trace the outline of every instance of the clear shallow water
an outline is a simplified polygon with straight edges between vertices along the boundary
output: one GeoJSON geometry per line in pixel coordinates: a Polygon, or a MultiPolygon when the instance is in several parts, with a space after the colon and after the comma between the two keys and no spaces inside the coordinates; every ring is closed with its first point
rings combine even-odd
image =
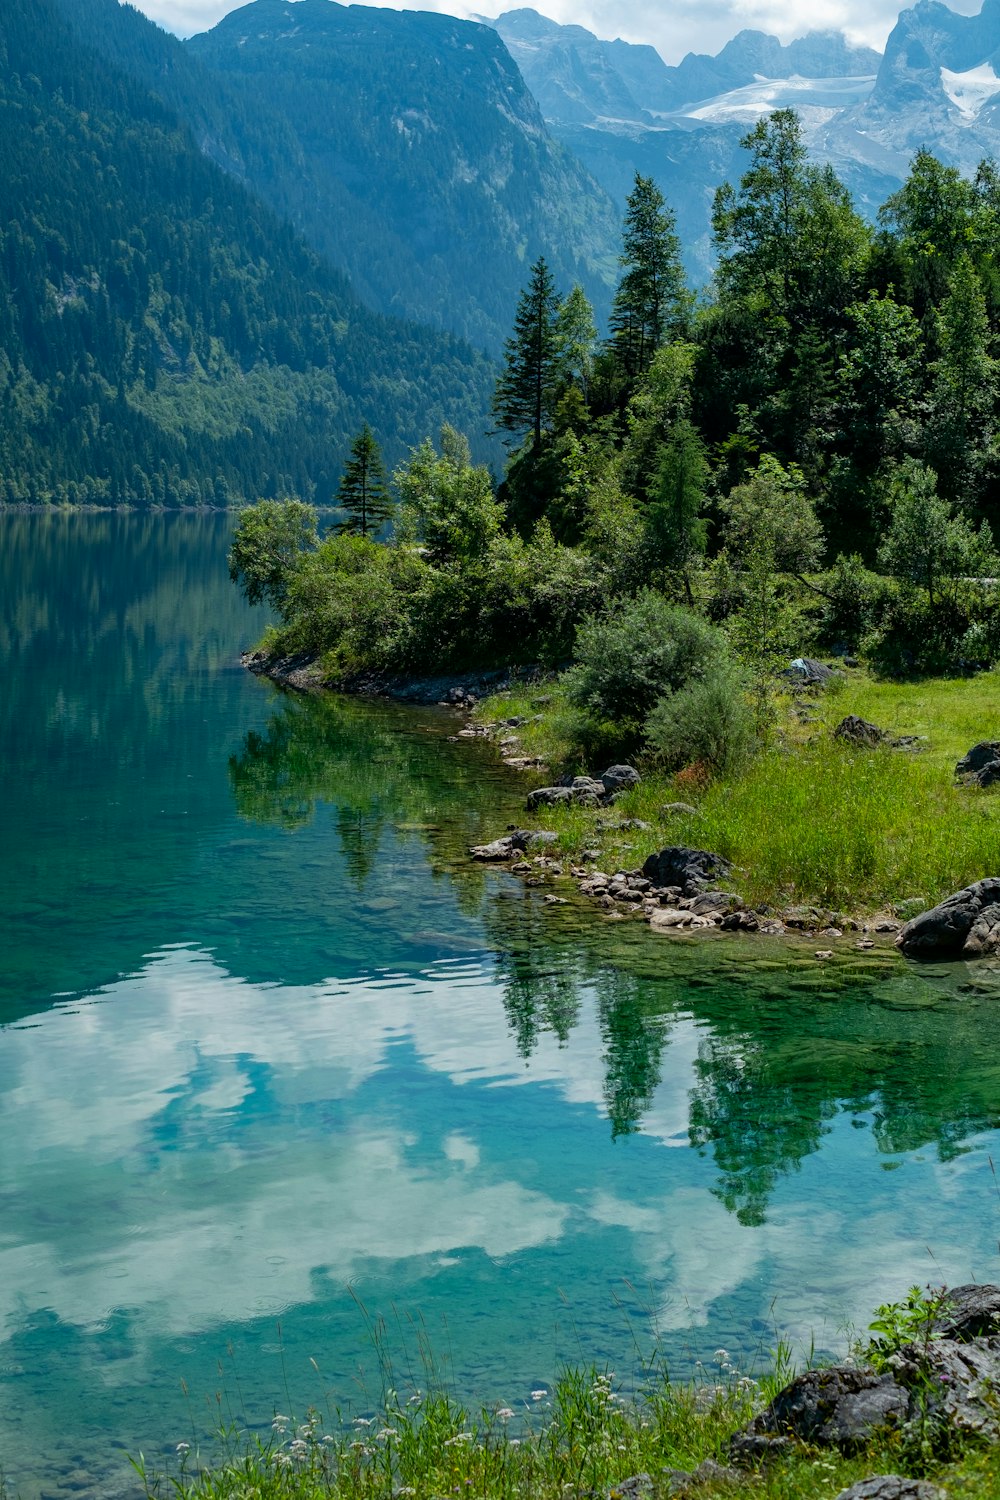
{"type": "Polygon", "coordinates": [[[274,1411],[315,1404],[370,1411],[380,1387],[369,1324],[382,1318],[398,1382],[424,1384],[423,1347],[458,1396],[519,1404],[568,1361],[607,1364],[627,1378],[654,1339],[682,1374],[723,1346],[745,1361],[778,1330],[798,1342],[840,1348],[845,1325],[914,1281],[997,1277],[1000,1204],[990,1169],[1000,1117],[999,976],[989,970],[912,971],[887,954],[818,971],[812,960],[747,940],[678,944],[569,906],[549,909],[502,872],[469,866],[461,850],[516,817],[525,788],[479,744],[448,744],[452,716],[385,705],[289,699],[241,671],[237,654],[262,628],[225,578],[225,517],[0,517],[0,741],[6,788],[0,816],[0,1461],[13,1493],[57,1496],[129,1489],[128,1452],[162,1463],[178,1441],[230,1420],[265,1429],[274,1411]]]}

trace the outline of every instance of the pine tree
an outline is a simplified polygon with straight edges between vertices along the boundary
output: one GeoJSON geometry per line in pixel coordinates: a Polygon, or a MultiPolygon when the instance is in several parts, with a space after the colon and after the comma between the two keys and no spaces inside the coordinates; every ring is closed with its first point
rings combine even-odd
{"type": "Polygon", "coordinates": [[[688,298],[674,216],[652,178],[636,173],[633,190],[628,199],[623,231],[623,250],[619,261],[624,270],[614,299],[610,324],[611,345],[629,379],[633,381],[648,368],[657,349],[664,343],[671,329],[682,327],[688,298]]]}
{"type": "Polygon", "coordinates": [[[351,445],[351,456],[346,465],[337,493],[337,505],[348,514],[338,525],[338,531],[366,536],[379,530],[392,515],[394,503],[388,484],[388,478],[379,446],[369,426],[366,422],[351,445]]]}
{"type": "Polygon", "coordinates": [[[503,369],[497,381],[492,407],[498,426],[514,434],[530,432],[533,448],[540,447],[543,431],[551,426],[558,398],[562,362],[557,329],[559,304],[550,270],[543,256],[532,267],[530,283],[520,296],[512,335],[505,342],[503,369]]]}

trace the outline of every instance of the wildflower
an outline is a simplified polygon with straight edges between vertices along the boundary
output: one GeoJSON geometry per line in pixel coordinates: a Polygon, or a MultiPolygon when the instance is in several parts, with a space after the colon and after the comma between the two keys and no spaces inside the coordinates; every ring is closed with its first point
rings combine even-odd
{"type": "Polygon", "coordinates": [[[397,1429],[390,1427],[383,1427],[376,1435],[376,1439],[384,1441],[390,1438],[398,1436],[397,1429]]]}
{"type": "Polygon", "coordinates": [[[190,1451],[190,1444],[183,1441],[176,1444],[176,1453],[182,1457],[186,1456],[190,1451]]]}
{"type": "Polygon", "coordinates": [[[728,1351],[723,1348],[716,1349],[714,1357],[719,1362],[727,1362],[729,1359],[728,1351]]]}
{"type": "Polygon", "coordinates": [[[547,1390],[543,1388],[539,1388],[531,1391],[531,1400],[536,1401],[543,1399],[548,1394],[547,1390]]]}
{"type": "Polygon", "coordinates": [[[450,1447],[464,1444],[471,1441],[472,1435],[470,1432],[464,1432],[455,1434],[444,1442],[444,1447],[450,1447]]]}
{"type": "Polygon", "coordinates": [[[353,1426],[366,1428],[374,1425],[374,1419],[368,1419],[361,1417],[357,1417],[354,1420],[353,1426]]]}
{"type": "Polygon", "coordinates": [[[499,1419],[506,1421],[514,1416],[514,1411],[508,1407],[502,1407],[498,1409],[496,1414],[499,1419]]]}

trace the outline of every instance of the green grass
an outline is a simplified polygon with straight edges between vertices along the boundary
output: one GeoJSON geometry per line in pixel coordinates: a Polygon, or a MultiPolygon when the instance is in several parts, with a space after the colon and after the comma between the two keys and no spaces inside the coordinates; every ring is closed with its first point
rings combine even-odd
{"type": "MultiPolygon", "coordinates": [[[[979,739],[1000,737],[1000,673],[906,684],[879,682],[858,671],[831,692],[799,701],[817,721],[800,725],[790,700],[782,700],[777,741],[738,775],[703,786],[644,767],[644,782],[609,811],[545,810],[544,824],[559,831],[561,851],[571,856],[587,846],[602,850],[601,868],[632,868],[665,843],[685,843],[712,849],[734,862],[733,887],[753,905],[812,904],[833,912],[862,913],[884,910],[907,898],[919,897],[931,904],[972,881],[1000,871],[1000,798],[993,792],[954,786],[954,762],[979,739]],[[851,749],[833,740],[832,727],[849,712],[873,721],[894,734],[926,736],[921,752],[851,749]],[[636,817],[652,824],[652,830],[616,834],[613,823],[636,817]],[[679,800],[696,806],[695,816],[664,816],[662,807],[679,800]]],[[[518,714],[543,714],[543,721],[517,729],[525,753],[544,755],[554,771],[581,768],[572,748],[570,717],[556,683],[491,700],[479,710],[487,722],[518,714]],[[539,695],[551,698],[549,705],[537,706],[539,695]]]]}
{"type": "MultiPolygon", "coordinates": [[[[225,1453],[203,1466],[200,1455],[181,1444],[177,1472],[157,1475],[136,1464],[148,1496],[171,1492],[188,1500],[384,1500],[401,1496],[432,1497],[479,1496],[486,1500],[565,1500],[569,1497],[614,1497],[618,1485],[636,1473],[651,1476],[657,1496],[669,1494],[668,1470],[693,1471],[705,1458],[726,1464],[728,1442],[791,1376],[791,1369],[779,1359],[767,1380],[756,1381],[723,1371],[718,1385],[675,1387],[663,1378],[636,1400],[622,1400],[610,1374],[567,1370],[551,1393],[540,1392],[525,1413],[498,1406],[474,1415],[445,1395],[414,1393],[404,1398],[389,1390],[382,1406],[348,1424],[310,1411],[301,1423],[279,1415],[267,1442],[231,1432],[224,1438],[225,1453]]],[[[864,1452],[848,1457],[803,1446],[737,1478],[709,1477],[697,1488],[700,1495],[758,1496],[765,1500],[832,1500],[845,1486],[876,1473],[924,1474],[971,1500],[1000,1497],[1000,1451],[970,1446],[945,1463],[934,1460],[911,1435],[887,1433],[864,1452]]]]}

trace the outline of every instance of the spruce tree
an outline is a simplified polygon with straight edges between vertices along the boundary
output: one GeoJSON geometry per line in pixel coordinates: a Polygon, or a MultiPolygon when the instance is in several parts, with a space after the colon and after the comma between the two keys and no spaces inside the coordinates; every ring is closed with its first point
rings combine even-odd
{"type": "Polygon", "coordinates": [[[379,446],[367,422],[351,445],[351,456],[346,465],[337,493],[337,505],[348,514],[337,526],[337,531],[365,536],[378,531],[393,514],[394,504],[388,483],[388,478],[379,446]]]}
{"type": "Polygon", "coordinates": [[[542,433],[551,426],[559,393],[562,362],[557,327],[559,300],[556,295],[552,275],[543,256],[532,267],[530,283],[520,296],[512,335],[505,342],[503,368],[497,382],[491,408],[499,427],[515,434],[530,432],[533,449],[541,445],[542,433]]]}
{"type": "Polygon", "coordinates": [[[610,322],[611,346],[630,381],[643,374],[672,329],[682,330],[688,298],[674,216],[652,178],[636,173],[633,191],[628,197],[623,232],[623,248],[620,260],[623,271],[614,300],[610,322]]]}

